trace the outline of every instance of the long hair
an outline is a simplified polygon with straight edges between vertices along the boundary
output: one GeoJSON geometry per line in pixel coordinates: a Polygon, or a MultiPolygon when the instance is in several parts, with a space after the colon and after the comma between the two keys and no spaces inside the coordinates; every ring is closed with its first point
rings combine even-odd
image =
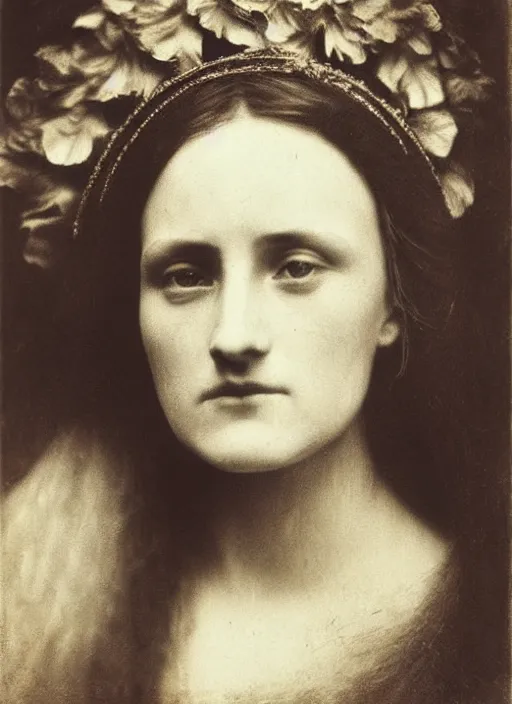
{"type": "Polygon", "coordinates": [[[79,383],[72,396],[76,399],[83,387],[84,361],[93,363],[85,401],[94,406],[93,415],[104,413],[110,402],[118,415],[120,402],[127,412],[131,399],[135,399],[134,413],[145,409],[136,424],[143,428],[154,393],[139,340],[138,323],[138,287],[141,213],[153,183],[171,156],[186,142],[231,119],[241,104],[257,117],[278,120],[314,131],[345,153],[368,182],[379,203],[382,239],[386,262],[390,299],[401,322],[401,341],[389,351],[379,351],[372,385],[365,411],[368,433],[379,465],[395,489],[414,510],[443,530],[455,529],[463,507],[457,508],[459,490],[449,484],[459,467],[448,469],[444,456],[426,436],[436,424],[438,416],[427,417],[439,376],[451,377],[450,319],[457,296],[457,273],[454,265],[455,239],[430,187],[414,180],[414,164],[408,170],[397,159],[392,140],[384,141],[375,121],[362,122],[351,101],[331,88],[305,79],[260,75],[252,77],[231,76],[194,89],[152,121],[128,152],[100,213],[91,213],[68,280],[66,301],[71,308],[63,314],[77,354],[89,358],[78,363],[79,383]],[[417,467],[413,477],[399,475],[405,462],[417,467]],[[406,440],[404,432],[415,436],[406,440]],[[411,425],[411,414],[418,416],[411,425]]]}
{"type": "MultiPolygon", "coordinates": [[[[464,402],[459,372],[460,352],[456,345],[457,270],[454,266],[455,241],[435,207],[429,191],[395,163],[391,152],[372,129],[371,119],[363,125],[353,118],[350,104],[326,86],[292,78],[254,76],[250,80],[231,77],[191,90],[149,127],[127,157],[101,213],[90,214],[86,236],[75,243],[52,298],[53,373],[45,396],[56,412],[52,427],[55,438],[8,500],[6,542],[9,597],[6,608],[9,644],[6,673],[12,702],[150,701],[156,698],[166,651],[173,642],[171,609],[179,573],[189,552],[209,554],[198,528],[205,515],[211,472],[175,441],[158,404],[138,331],[140,216],[153,183],[165,164],[182,144],[230,119],[241,103],[256,116],[283,121],[315,131],[348,155],[370,185],[380,205],[382,235],[392,297],[402,319],[402,331],[407,340],[407,360],[401,344],[378,355],[364,414],[378,470],[413,511],[455,539],[462,555],[469,536],[471,499],[466,478],[469,442],[458,413],[464,402]],[[17,629],[20,618],[31,619],[32,631],[17,629]]],[[[472,688],[480,675],[470,675],[474,660],[460,656],[467,687],[472,688]]]]}

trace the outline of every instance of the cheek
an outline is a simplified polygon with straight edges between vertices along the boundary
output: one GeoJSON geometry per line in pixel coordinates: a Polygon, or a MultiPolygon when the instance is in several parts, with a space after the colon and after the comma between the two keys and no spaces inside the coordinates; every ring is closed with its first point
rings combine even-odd
{"type": "Polygon", "coordinates": [[[336,424],[356,414],[363,404],[369,384],[381,325],[385,317],[384,286],[376,288],[348,287],[331,291],[319,304],[315,312],[311,311],[303,320],[307,320],[307,325],[303,327],[299,339],[298,328],[290,347],[290,360],[294,355],[300,354],[300,372],[304,381],[303,389],[304,413],[316,415],[317,411],[324,417],[322,421],[336,424]],[[353,295],[356,289],[359,295],[353,295]]]}
{"type": "Polygon", "coordinates": [[[291,347],[298,351],[302,349],[318,372],[324,367],[330,370],[339,364],[361,366],[371,362],[378,344],[379,336],[383,324],[386,319],[385,282],[381,277],[377,277],[371,286],[366,281],[336,280],[332,285],[323,288],[319,295],[313,300],[296,316],[292,329],[293,342],[291,347]]]}
{"type": "Polygon", "coordinates": [[[168,305],[160,300],[142,297],[139,316],[141,335],[144,347],[156,388],[159,394],[171,391],[175,392],[185,388],[190,369],[195,363],[195,357],[199,352],[201,335],[197,325],[191,325],[190,317],[184,315],[170,316],[168,305]]]}
{"type": "Polygon", "coordinates": [[[336,429],[340,423],[344,424],[359,413],[366,397],[371,377],[377,344],[377,336],[380,325],[380,308],[334,310],[327,311],[324,328],[316,330],[314,343],[310,348],[309,358],[304,361],[303,369],[315,383],[310,383],[306,401],[309,413],[315,414],[314,408],[322,414],[322,423],[333,424],[336,429]]]}

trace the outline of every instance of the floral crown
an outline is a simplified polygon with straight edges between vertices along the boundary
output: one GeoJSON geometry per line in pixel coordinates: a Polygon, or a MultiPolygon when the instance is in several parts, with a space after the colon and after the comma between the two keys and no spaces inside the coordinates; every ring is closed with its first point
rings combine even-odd
{"type": "Polygon", "coordinates": [[[476,104],[487,98],[492,81],[482,73],[477,56],[456,36],[445,28],[435,7],[424,0],[103,0],[77,18],[66,44],[44,46],[36,52],[40,75],[16,80],[8,95],[6,124],[0,143],[0,184],[21,192],[24,198],[20,227],[28,232],[24,259],[45,267],[52,263],[55,242],[63,232],[71,232],[83,192],[90,191],[90,174],[98,174],[98,158],[104,146],[132,113],[135,101],[144,103],[162,83],[189,74],[205,64],[204,49],[210,37],[235,46],[243,55],[283,55],[289,65],[301,66],[308,74],[341,86],[358,84],[380,85],[386,100],[377,99],[377,111],[383,106],[415,141],[442,190],[449,213],[459,218],[473,201],[474,187],[466,157],[468,140],[474,129],[476,104]]]}

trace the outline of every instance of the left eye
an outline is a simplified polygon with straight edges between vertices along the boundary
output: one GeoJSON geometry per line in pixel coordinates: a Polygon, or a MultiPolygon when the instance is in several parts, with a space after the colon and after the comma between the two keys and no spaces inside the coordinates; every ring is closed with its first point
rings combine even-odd
{"type": "Polygon", "coordinates": [[[293,259],[284,264],[278,271],[275,278],[288,279],[301,279],[306,278],[318,269],[318,265],[306,260],[298,259],[293,259]]]}

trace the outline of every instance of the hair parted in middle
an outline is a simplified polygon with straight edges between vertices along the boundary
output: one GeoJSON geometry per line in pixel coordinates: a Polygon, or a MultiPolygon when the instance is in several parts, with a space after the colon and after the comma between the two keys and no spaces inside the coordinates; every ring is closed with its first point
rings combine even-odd
{"type": "MultiPolygon", "coordinates": [[[[391,138],[383,139],[383,131],[367,111],[356,110],[352,101],[331,86],[296,76],[264,75],[227,76],[189,88],[186,93],[151,120],[125,155],[100,207],[88,209],[83,215],[79,236],[74,240],[69,263],[61,270],[65,278],[62,314],[66,333],[78,358],[69,367],[75,370],[70,400],[92,415],[132,414],[128,428],[160,427],[163,433],[172,434],[162,419],[140,338],[138,318],[140,238],[142,212],[153,185],[166,164],[183,144],[233,119],[241,108],[256,118],[276,120],[313,131],[344,153],[367,181],[375,197],[380,214],[382,240],[388,275],[389,295],[401,325],[401,340],[388,350],[379,350],[366,410],[370,436],[383,439],[392,455],[396,450],[394,434],[389,432],[389,422],[400,434],[407,408],[397,409],[395,395],[401,396],[398,405],[409,404],[412,397],[421,399],[444,353],[447,321],[454,298],[450,221],[438,208],[439,193],[416,178],[413,163],[408,171],[391,138]]],[[[421,495],[437,496],[435,503],[445,503],[435,470],[428,471],[428,482],[438,488],[425,492],[421,471],[413,481],[407,479],[410,502],[422,504],[421,495]]],[[[433,520],[444,511],[435,509],[433,520]]],[[[382,443],[376,440],[377,453],[382,443]]]]}

